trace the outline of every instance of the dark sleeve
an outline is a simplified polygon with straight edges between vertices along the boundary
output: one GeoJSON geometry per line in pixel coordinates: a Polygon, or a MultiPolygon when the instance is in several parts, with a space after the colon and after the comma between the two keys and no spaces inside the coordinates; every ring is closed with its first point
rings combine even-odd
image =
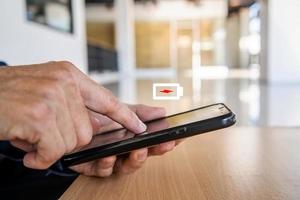
{"type": "Polygon", "coordinates": [[[0,62],[0,67],[7,66],[7,64],[5,62],[1,61],[0,62]]]}

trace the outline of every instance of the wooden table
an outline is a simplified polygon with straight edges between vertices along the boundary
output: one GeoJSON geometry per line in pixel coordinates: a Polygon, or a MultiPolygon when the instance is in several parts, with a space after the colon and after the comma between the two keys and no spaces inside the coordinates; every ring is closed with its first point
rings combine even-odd
{"type": "Polygon", "coordinates": [[[162,199],[171,200],[199,200],[203,199],[224,200],[268,200],[275,199],[292,200],[290,199],[300,200],[300,129],[272,128],[238,128],[236,127],[213,133],[196,136],[187,140],[173,151],[161,157],[154,157],[150,158],[142,169],[132,175],[122,176],[114,176],[104,179],[81,176],[74,182],[61,198],[63,200],[75,199],[86,200],[113,200],[117,199],[132,200],[158,200],[162,199]]]}

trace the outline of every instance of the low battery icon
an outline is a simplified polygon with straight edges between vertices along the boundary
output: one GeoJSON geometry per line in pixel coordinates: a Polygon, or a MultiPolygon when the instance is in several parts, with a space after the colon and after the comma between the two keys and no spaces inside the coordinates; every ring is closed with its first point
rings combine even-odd
{"type": "Polygon", "coordinates": [[[181,85],[177,83],[154,83],[153,86],[153,99],[156,100],[179,100],[183,95],[183,87],[179,86],[181,85]]]}

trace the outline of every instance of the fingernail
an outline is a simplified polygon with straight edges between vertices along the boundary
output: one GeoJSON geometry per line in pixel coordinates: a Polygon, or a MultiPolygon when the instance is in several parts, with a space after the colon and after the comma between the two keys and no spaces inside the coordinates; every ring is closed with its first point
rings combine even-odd
{"type": "Polygon", "coordinates": [[[138,160],[140,161],[144,161],[147,157],[147,153],[148,152],[144,151],[138,154],[138,160]]]}
{"type": "Polygon", "coordinates": [[[141,133],[147,130],[145,129],[147,128],[145,124],[142,122],[140,122],[139,125],[139,133],[141,133]]]}

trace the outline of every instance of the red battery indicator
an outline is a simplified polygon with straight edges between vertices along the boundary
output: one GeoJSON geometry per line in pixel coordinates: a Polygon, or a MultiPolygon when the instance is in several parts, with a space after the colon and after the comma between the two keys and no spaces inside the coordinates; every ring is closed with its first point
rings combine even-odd
{"type": "Polygon", "coordinates": [[[153,99],[156,100],[179,100],[182,95],[183,97],[183,87],[182,87],[177,83],[157,83],[153,84],[153,99]]]}

